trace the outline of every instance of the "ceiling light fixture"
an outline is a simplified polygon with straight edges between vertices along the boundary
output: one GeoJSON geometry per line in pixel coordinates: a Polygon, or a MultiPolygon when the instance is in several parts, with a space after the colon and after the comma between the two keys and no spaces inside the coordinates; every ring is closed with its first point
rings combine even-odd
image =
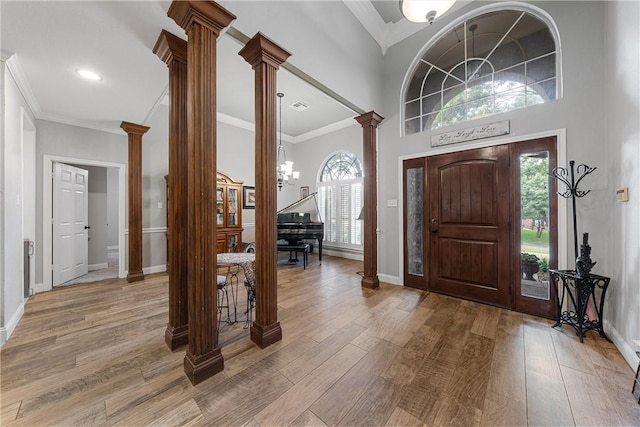
{"type": "Polygon", "coordinates": [[[85,78],[86,79],[94,81],[101,81],[102,77],[96,73],[86,69],[76,69],[76,73],[85,78]]]}
{"type": "Polygon", "coordinates": [[[400,4],[401,10],[406,19],[412,22],[421,23],[427,22],[431,25],[435,19],[441,16],[454,5],[455,0],[400,0],[400,4]]]}
{"type": "Polygon", "coordinates": [[[280,192],[285,184],[295,185],[300,175],[300,171],[293,171],[293,161],[287,161],[286,154],[282,141],[282,98],[284,97],[284,93],[279,92],[276,94],[279,99],[280,120],[279,133],[280,133],[279,142],[277,149],[277,185],[280,192]],[[281,158],[285,160],[281,164],[281,158]]]}

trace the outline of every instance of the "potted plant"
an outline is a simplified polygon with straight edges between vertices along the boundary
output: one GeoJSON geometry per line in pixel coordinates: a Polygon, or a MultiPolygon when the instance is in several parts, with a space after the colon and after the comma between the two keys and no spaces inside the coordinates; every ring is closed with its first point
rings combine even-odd
{"type": "Polygon", "coordinates": [[[543,282],[548,282],[549,280],[549,270],[548,261],[547,257],[543,257],[540,261],[539,268],[537,275],[538,281],[543,282]]]}
{"type": "Polygon", "coordinates": [[[533,275],[539,271],[540,263],[539,257],[534,254],[528,253],[521,253],[521,264],[522,272],[524,275],[524,279],[529,280],[535,280],[533,275]]]}

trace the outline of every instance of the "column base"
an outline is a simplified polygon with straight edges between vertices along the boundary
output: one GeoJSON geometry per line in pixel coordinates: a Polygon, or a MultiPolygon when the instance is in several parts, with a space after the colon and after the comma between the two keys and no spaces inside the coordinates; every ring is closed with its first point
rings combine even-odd
{"type": "Polygon", "coordinates": [[[250,336],[251,340],[261,348],[265,348],[270,345],[282,340],[282,331],[279,321],[267,326],[263,326],[258,324],[254,321],[250,329],[250,336]]]}
{"type": "Polygon", "coordinates": [[[179,327],[173,327],[168,324],[165,333],[165,342],[168,347],[172,351],[187,344],[189,340],[188,331],[188,325],[184,325],[179,327]]]}
{"type": "Polygon", "coordinates": [[[220,348],[217,347],[210,352],[200,356],[194,356],[188,349],[184,361],[184,369],[185,373],[193,385],[196,385],[220,372],[224,370],[224,360],[220,348]]]}
{"type": "Polygon", "coordinates": [[[129,272],[127,276],[127,282],[135,282],[144,280],[144,274],[141,270],[137,272],[129,272]]]}
{"type": "Polygon", "coordinates": [[[363,277],[361,281],[361,286],[367,288],[371,289],[375,289],[379,287],[379,280],[377,276],[378,275],[371,277],[366,277],[368,276],[363,277]]]}

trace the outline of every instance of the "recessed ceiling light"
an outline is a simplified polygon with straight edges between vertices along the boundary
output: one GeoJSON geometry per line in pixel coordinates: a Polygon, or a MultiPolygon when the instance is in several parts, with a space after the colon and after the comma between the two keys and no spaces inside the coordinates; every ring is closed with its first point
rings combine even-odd
{"type": "Polygon", "coordinates": [[[85,78],[89,80],[96,81],[98,81],[103,80],[101,76],[91,71],[84,69],[78,69],[77,68],[76,73],[85,78]]]}

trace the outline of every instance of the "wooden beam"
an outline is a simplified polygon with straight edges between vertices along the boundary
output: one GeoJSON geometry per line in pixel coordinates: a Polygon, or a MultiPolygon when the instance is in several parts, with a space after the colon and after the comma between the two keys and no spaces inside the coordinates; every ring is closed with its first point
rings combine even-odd
{"type": "Polygon", "coordinates": [[[165,341],[168,347],[173,350],[188,343],[188,299],[187,295],[188,253],[187,212],[188,192],[187,181],[183,177],[187,175],[188,168],[187,147],[187,42],[165,30],[162,30],[152,51],[169,67],[169,166],[167,198],[168,220],[167,226],[169,277],[169,319],[165,333],[165,341]]]}
{"type": "Polygon", "coordinates": [[[282,330],[277,318],[277,234],[276,222],[277,198],[276,188],[277,150],[276,127],[276,73],[280,65],[290,56],[288,52],[260,33],[257,33],[239,53],[255,70],[255,169],[256,191],[255,215],[256,265],[255,273],[256,299],[256,316],[250,330],[251,340],[262,348],[270,345],[282,339],[282,330]]]}

